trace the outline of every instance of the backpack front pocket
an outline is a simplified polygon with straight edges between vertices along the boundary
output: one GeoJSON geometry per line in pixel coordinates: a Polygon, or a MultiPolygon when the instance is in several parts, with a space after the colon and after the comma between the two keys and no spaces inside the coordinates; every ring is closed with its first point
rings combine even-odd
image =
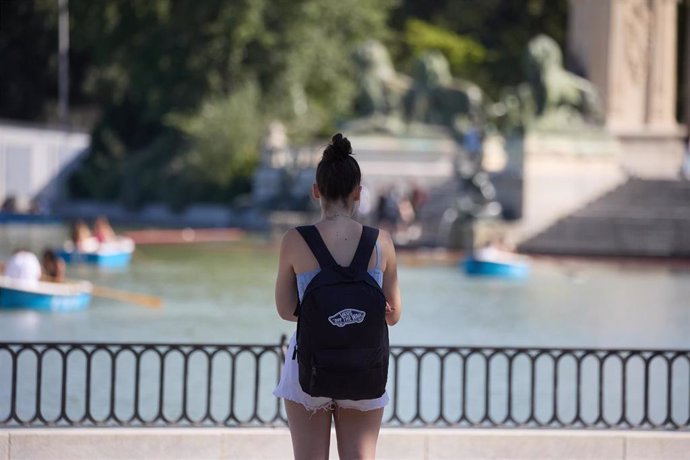
{"type": "Polygon", "coordinates": [[[349,399],[353,400],[374,399],[382,396],[385,390],[388,370],[388,357],[384,350],[380,348],[357,348],[320,350],[314,353],[312,364],[300,362],[299,369],[299,375],[300,383],[304,391],[313,396],[323,396],[335,399],[349,399]]]}

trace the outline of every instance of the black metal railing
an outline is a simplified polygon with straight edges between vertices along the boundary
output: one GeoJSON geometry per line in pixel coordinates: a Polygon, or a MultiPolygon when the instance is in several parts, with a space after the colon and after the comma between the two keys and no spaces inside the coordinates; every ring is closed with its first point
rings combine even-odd
{"type": "MultiPolygon", "coordinates": [[[[391,400],[384,413],[384,423],[389,426],[566,428],[688,430],[690,426],[690,350],[618,350],[523,348],[488,348],[428,346],[392,346],[388,390],[391,400]]],[[[273,426],[287,423],[281,402],[271,394],[279,378],[285,350],[285,337],[276,345],[75,343],[0,343],[0,427],[85,426],[273,426]]]]}

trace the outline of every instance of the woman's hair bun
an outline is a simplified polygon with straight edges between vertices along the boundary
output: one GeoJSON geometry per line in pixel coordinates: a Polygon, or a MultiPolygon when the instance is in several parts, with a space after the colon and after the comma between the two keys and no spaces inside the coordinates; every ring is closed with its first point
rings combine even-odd
{"type": "Polygon", "coordinates": [[[352,149],[350,141],[339,132],[332,137],[331,142],[325,150],[323,154],[323,159],[327,161],[336,161],[346,159],[350,155],[352,155],[352,149]]]}

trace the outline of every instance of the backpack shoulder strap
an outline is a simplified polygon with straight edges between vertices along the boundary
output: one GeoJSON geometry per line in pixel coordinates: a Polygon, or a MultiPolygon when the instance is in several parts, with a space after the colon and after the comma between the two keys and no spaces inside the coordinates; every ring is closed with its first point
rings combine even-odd
{"type": "Polygon", "coordinates": [[[379,229],[367,226],[363,226],[362,233],[359,243],[350,267],[354,269],[360,269],[366,271],[379,234],[379,229]]]}
{"type": "Polygon", "coordinates": [[[333,258],[325,244],[317,228],[313,225],[307,226],[300,226],[296,228],[307,244],[318,262],[321,268],[337,265],[336,261],[333,258]]]}

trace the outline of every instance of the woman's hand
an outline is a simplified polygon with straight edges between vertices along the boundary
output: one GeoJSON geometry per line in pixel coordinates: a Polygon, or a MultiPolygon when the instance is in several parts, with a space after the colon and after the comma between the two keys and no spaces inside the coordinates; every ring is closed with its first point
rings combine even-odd
{"type": "Polygon", "coordinates": [[[386,300],[385,318],[388,325],[393,326],[399,321],[402,309],[402,305],[397,276],[397,264],[394,244],[388,232],[381,231],[382,235],[380,239],[384,260],[383,289],[386,300]]]}
{"type": "Polygon", "coordinates": [[[397,309],[387,301],[386,303],[385,312],[386,323],[390,326],[395,325],[398,321],[400,317],[399,313],[395,310],[397,309]]]}

